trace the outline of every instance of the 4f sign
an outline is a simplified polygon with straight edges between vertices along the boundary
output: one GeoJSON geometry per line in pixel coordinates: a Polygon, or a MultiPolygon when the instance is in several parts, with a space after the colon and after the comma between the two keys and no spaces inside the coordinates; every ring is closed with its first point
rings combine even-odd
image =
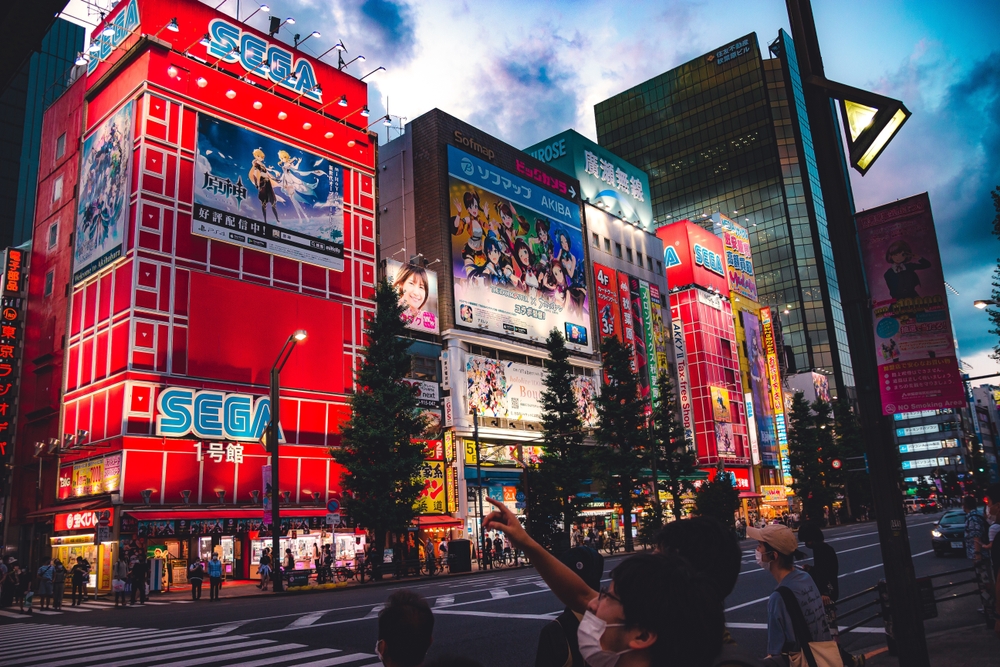
{"type": "Polygon", "coordinates": [[[99,64],[108,58],[116,47],[120,45],[130,34],[140,26],[139,10],[137,0],[129,0],[127,6],[121,11],[99,32],[95,40],[98,47],[97,52],[92,54],[87,66],[87,74],[91,74],[99,64]],[[106,36],[103,31],[108,28],[113,29],[113,34],[106,36]]]}
{"type": "Polygon", "coordinates": [[[602,286],[606,287],[610,284],[610,279],[602,268],[598,270],[597,279],[602,286]]]}
{"type": "MultiPolygon", "coordinates": [[[[251,395],[208,390],[197,391],[189,388],[169,387],[160,392],[157,401],[156,435],[179,438],[192,434],[201,439],[240,441],[259,441],[263,437],[271,418],[270,401],[268,397],[255,397],[251,395]]],[[[279,427],[279,442],[284,442],[283,436],[279,427]]]]}

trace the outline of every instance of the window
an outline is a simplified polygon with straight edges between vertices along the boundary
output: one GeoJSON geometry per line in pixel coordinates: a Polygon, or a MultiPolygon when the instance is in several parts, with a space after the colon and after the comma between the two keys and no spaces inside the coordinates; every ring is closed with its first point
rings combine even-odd
{"type": "Polygon", "coordinates": [[[649,256],[647,254],[647,266],[648,270],[652,272],[653,270],[653,259],[649,256]]]}
{"type": "Polygon", "coordinates": [[[59,175],[55,180],[53,184],[52,197],[52,201],[55,202],[59,201],[61,199],[63,190],[63,176],[59,175]]]}
{"type": "Polygon", "coordinates": [[[54,278],[54,269],[50,269],[45,275],[44,282],[44,296],[47,297],[51,295],[53,290],[54,278]]]}
{"type": "Polygon", "coordinates": [[[411,359],[410,377],[422,380],[437,381],[437,359],[413,355],[411,359]]]}
{"type": "Polygon", "coordinates": [[[641,252],[637,251],[636,252],[636,262],[641,268],[643,264],[643,256],[641,252]]]}
{"type": "Polygon", "coordinates": [[[633,263],[633,253],[631,248],[626,248],[626,256],[627,260],[629,263],[633,263]]]}
{"type": "Polygon", "coordinates": [[[609,255],[611,252],[611,243],[609,239],[608,238],[604,238],[604,249],[609,255]]]}
{"type": "Polygon", "coordinates": [[[593,233],[592,236],[592,244],[595,248],[599,247],[599,236],[597,233],[593,233]]]}
{"type": "Polygon", "coordinates": [[[622,258],[622,246],[621,244],[616,242],[615,245],[615,256],[620,259],[622,258]]]}
{"type": "Polygon", "coordinates": [[[58,223],[54,223],[50,225],[48,232],[48,249],[50,250],[56,247],[58,240],[58,223]]]}
{"type": "Polygon", "coordinates": [[[56,141],[55,152],[55,159],[57,160],[61,158],[65,154],[66,140],[66,133],[64,132],[58,137],[56,141]]]}
{"type": "Polygon", "coordinates": [[[658,260],[656,262],[656,272],[662,276],[663,272],[662,262],[658,260]]]}

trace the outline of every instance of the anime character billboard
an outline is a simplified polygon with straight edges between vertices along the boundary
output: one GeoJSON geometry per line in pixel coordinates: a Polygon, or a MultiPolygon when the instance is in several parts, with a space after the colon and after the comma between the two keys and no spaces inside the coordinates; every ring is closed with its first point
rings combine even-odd
{"type": "Polygon", "coordinates": [[[928,195],[924,193],[857,215],[857,228],[872,302],[877,361],[884,414],[922,410],[962,407],[966,400],[958,366],[938,245],[928,195]]]}
{"type": "Polygon", "coordinates": [[[436,273],[423,267],[412,264],[403,264],[397,260],[386,259],[386,279],[400,294],[400,303],[404,310],[402,317],[408,329],[429,333],[439,333],[438,316],[438,290],[436,273]]]}
{"type": "Polygon", "coordinates": [[[554,327],[564,335],[572,350],[590,352],[593,348],[589,327],[588,294],[580,211],[577,204],[449,145],[448,150],[449,186],[449,223],[452,240],[452,267],[454,287],[455,321],[458,326],[511,336],[526,341],[543,342],[554,327]]]}
{"type": "Polygon", "coordinates": [[[129,210],[128,205],[133,136],[134,103],[130,101],[105,121],[84,141],[81,165],[74,256],[74,284],[86,279],[122,256],[125,231],[127,227],[129,210]]]}
{"type": "Polygon", "coordinates": [[[748,311],[743,311],[743,324],[747,349],[753,410],[760,438],[759,443],[764,463],[775,465],[778,461],[773,418],[769,393],[766,355],[763,347],[759,317],[748,311]]]}
{"type": "Polygon", "coordinates": [[[343,270],[344,225],[343,170],[328,159],[201,113],[198,118],[192,233],[335,270],[343,270]]]}

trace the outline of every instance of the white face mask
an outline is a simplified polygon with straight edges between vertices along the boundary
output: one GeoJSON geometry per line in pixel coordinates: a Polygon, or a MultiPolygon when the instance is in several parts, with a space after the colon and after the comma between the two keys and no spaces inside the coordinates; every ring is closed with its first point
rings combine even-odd
{"type": "Polygon", "coordinates": [[[754,555],[755,553],[755,558],[756,562],[762,569],[767,570],[769,569],[769,563],[763,560],[763,554],[759,551],[755,550],[754,555]]]}
{"type": "Polygon", "coordinates": [[[377,639],[375,649],[375,653],[379,660],[379,662],[384,664],[383,661],[383,657],[379,650],[379,643],[382,641],[377,639]]]}
{"type": "Polygon", "coordinates": [[[629,650],[619,652],[607,651],[601,647],[601,639],[607,627],[623,627],[624,623],[609,624],[604,621],[588,610],[581,621],[578,630],[578,642],[581,655],[589,667],[615,667],[621,655],[629,652],[629,650]]]}

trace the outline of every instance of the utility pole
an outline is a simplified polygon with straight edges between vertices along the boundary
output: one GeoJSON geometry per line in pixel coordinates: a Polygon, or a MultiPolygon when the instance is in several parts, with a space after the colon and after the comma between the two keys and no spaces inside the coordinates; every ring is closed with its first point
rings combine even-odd
{"type": "Polygon", "coordinates": [[[478,425],[478,414],[474,406],[472,415],[473,419],[473,432],[476,456],[477,484],[478,507],[479,513],[479,538],[481,553],[479,561],[481,571],[484,563],[487,559],[485,542],[484,521],[484,510],[482,494],[483,486],[482,479],[481,458],[478,425]]]}
{"type": "Polygon", "coordinates": [[[890,604],[890,618],[884,619],[890,653],[898,654],[900,664],[910,667],[928,667],[929,663],[920,602],[908,539],[903,502],[893,450],[896,446],[890,421],[881,415],[881,398],[869,296],[857,235],[852,194],[834,102],[819,82],[826,81],[810,0],[785,0],[799,66],[828,225],[828,231],[835,261],[856,388],[860,423],[864,437],[886,583],[890,604]]]}

